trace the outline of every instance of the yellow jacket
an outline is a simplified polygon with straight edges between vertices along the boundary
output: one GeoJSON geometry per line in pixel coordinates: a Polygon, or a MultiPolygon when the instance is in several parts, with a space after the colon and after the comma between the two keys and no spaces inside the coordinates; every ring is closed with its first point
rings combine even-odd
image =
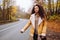
{"type": "MultiPolygon", "coordinates": [[[[38,21],[38,35],[46,35],[47,23],[45,19],[41,19],[41,16],[38,21]]],[[[27,27],[28,29],[31,24],[30,34],[32,37],[34,33],[35,23],[35,14],[32,14],[29,21],[28,22],[24,27],[23,30],[26,31],[27,27]]]]}

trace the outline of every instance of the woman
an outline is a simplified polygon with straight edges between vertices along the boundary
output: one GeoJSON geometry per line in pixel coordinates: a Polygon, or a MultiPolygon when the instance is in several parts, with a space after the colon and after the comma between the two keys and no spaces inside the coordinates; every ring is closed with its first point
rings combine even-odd
{"type": "Polygon", "coordinates": [[[30,40],[34,39],[32,40],[41,40],[39,39],[44,40],[46,40],[46,31],[47,25],[45,13],[43,7],[37,4],[33,7],[32,12],[32,14],[29,21],[28,22],[25,26],[21,31],[22,34],[31,24],[30,36],[33,38],[30,40]]]}

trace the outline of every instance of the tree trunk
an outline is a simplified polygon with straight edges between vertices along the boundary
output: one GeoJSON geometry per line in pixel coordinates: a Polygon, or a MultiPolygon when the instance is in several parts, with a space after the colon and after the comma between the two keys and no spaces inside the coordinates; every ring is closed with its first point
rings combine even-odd
{"type": "Polygon", "coordinates": [[[51,16],[51,0],[48,0],[48,10],[50,11],[48,11],[50,14],[51,16]]]}

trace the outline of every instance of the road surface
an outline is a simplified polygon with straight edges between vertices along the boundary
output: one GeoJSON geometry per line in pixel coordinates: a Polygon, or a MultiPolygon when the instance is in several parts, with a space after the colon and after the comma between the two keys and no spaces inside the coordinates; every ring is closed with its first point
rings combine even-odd
{"type": "Polygon", "coordinates": [[[20,31],[28,21],[29,20],[24,19],[20,19],[20,21],[15,22],[7,24],[1,25],[0,26],[0,40],[28,40],[29,38],[29,27],[28,29],[25,33],[21,34],[20,31]]]}

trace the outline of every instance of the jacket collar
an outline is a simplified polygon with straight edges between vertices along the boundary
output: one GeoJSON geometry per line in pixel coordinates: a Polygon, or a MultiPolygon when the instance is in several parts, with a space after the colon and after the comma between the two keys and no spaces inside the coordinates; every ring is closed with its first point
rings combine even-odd
{"type": "MultiPolygon", "coordinates": [[[[32,14],[31,17],[31,21],[34,27],[35,27],[35,14],[32,14]]],[[[42,21],[41,17],[39,17],[38,24],[39,25],[40,25],[42,21]]]]}

